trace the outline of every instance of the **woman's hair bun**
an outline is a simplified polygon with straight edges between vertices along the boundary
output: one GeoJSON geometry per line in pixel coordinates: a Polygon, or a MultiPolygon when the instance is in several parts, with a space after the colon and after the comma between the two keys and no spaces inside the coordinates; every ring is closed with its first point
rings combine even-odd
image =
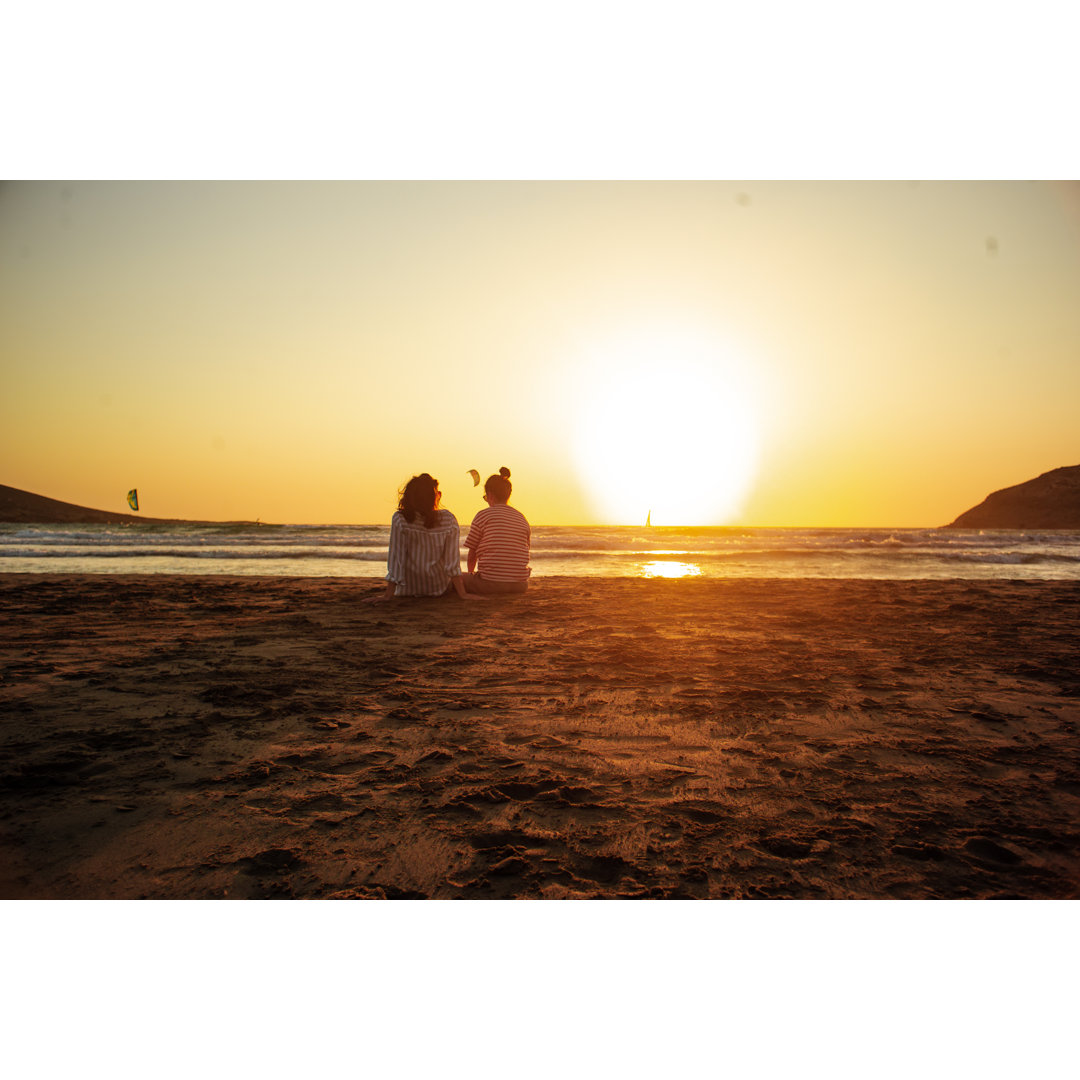
{"type": "Polygon", "coordinates": [[[500,476],[504,478],[509,479],[511,475],[510,470],[505,467],[501,467],[499,471],[500,476]]]}

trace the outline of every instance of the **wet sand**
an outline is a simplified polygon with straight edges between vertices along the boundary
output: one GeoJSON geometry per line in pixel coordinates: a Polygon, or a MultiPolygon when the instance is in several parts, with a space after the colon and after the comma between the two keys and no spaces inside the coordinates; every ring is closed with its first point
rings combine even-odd
{"type": "Polygon", "coordinates": [[[152,576],[0,575],[0,829],[2,898],[1073,898],[1080,890],[1080,587],[1070,583],[538,579],[526,597],[360,604],[382,585],[370,580],[152,576]]]}

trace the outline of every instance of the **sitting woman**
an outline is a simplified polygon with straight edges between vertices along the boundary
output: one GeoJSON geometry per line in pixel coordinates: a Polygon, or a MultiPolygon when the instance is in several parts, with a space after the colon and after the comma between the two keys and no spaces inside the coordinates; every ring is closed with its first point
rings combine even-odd
{"type": "Polygon", "coordinates": [[[366,602],[384,602],[396,597],[441,596],[453,590],[462,598],[466,598],[460,566],[460,536],[458,522],[452,513],[439,507],[441,496],[437,481],[426,472],[412,478],[400,493],[399,506],[391,521],[385,592],[370,598],[366,602]]]}
{"type": "Polygon", "coordinates": [[[527,519],[517,510],[507,505],[512,489],[509,470],[503,467],[499,474],[490,476],[485,484],[484,497],[489,506],[477,514],[473,520],[466,540],[468,574],[463,582],[469,594],[494,595],[526,593],[531,572],[529,564],[531,532],[527,519]]]}

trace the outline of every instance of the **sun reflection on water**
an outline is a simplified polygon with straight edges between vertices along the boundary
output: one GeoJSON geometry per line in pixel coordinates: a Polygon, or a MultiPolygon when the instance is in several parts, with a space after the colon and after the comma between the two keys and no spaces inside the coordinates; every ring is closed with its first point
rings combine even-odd
{"type": "Polygon", "coordinates": [[[679,578],[697,576],[702,574],[701,568],[693,563],[677,561],[655,560],[641,565],[641,576],[648,578],[679,578]]]}

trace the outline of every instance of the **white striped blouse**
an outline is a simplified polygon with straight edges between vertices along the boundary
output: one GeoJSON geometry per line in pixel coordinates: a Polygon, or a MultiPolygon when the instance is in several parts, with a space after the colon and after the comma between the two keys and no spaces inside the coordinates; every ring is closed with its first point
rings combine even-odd
{"type": "Polygon", "coordinates": [[[391,523],[386,581],[395,583],[395,596],[441,596],[450,585],[452,577],[460,576],[460,536],[458,522],[452,513],[446,510],[438,510],[436,525],[428,529],[420,518],[411,523],[407,522],[402,511],[394,512],[391,523]]]}

